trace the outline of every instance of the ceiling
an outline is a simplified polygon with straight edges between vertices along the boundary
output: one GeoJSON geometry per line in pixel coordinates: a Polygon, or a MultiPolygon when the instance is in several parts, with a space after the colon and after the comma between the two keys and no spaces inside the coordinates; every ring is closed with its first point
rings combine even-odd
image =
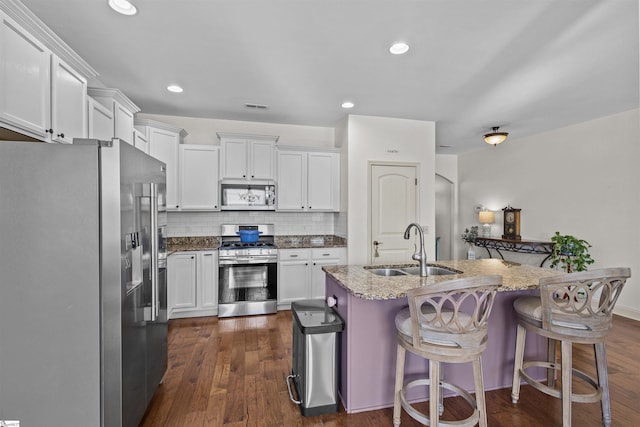
{"type": "Polygon", "coordinates": [[[121,89],[144,113],[289,124],[333,127],[348,114],[368,115],[436,121],[437,153],[456,154],[486,147],[481,136],[497,125],[514,139],[639,107],[639,16],[637,0],[134,0],[139,14],[129,17],[114,13],[104,0],[21,0],[29,8],[99,73],[98,79],[104,86],[121,89]],[[388,52],[389,46],[400,39],[411,45],[408,54],[396,56],[388,52]],[[172,94],[165,89],[171,83],[184,87],[183,94],[172,94]],[[345,99],[356,103],[350,111],[340,108],[345,99]],[[246,108],[245,103],[269,105],[267,109],[246,108]]]}

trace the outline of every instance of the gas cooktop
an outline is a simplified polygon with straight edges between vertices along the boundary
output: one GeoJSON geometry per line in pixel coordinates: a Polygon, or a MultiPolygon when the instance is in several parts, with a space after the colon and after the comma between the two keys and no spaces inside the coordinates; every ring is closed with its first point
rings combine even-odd
{"type": "Polygon", "coordinates": [[[264,242],[260,241],[254,242],[247,242],[233,241],[231,242],[222,242],[220,246],[221,249],[234,249],[257,248],[276,248],[275,243],[271,242],[264,242]]]}

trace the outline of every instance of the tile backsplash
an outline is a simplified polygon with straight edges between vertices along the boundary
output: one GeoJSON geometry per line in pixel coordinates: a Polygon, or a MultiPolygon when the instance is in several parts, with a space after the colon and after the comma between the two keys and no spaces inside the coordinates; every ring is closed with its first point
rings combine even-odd
{"type": "Polygon", "coordinates": [[[346,214],[332,213],[281,212],[247,211],[223,211],[219,212],[168,212],[168,218],[167,237],[197,236],[216,236],[220,234],[220,224],[274,224],[276,235],[342,235],[341,230],[346,214]]]}

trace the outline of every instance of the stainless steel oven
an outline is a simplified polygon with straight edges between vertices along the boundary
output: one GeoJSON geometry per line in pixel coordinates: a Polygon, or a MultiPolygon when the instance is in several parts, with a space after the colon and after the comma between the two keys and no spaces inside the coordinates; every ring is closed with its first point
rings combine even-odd
{"type": "Polygon", "coordinates": [[[223,317],[275,313],[277,309],[277,249],[274,242],[274,225],[221,225],[221,245],[219,249],[219,303],[218,316],[223,317]],[[259,233],[256,242],[242,240],[238,233],[244,230],[250,230],[254,233],[259,233]]]}

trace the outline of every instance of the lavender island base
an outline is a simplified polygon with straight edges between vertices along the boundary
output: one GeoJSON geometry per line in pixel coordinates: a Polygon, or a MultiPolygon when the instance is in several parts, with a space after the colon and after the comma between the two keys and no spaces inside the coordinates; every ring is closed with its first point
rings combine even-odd
{"type": "MultiPolygon", "coordinates": [[[[553,270],[530,266],[522,266],[493,259],[468,261],[439,261],[438,265],[459,270],[462,274],[424,278],[413,276],[380,277],[374,275],[361,266],[329,266],[324,268],[326,274],[326,295],[337,297],[335,309],[345,321],[345,330],[340,334],[341,348],[341,359],[338,388],[339,395],[346,411],[352,413],[367,411],[393,406],[396,356],[396,334],[394,320],[396,313],[407,305],[405,290],[415,287],[472,275],[499,274],[503,275],[503,285],[498,292],[489,322],[489,333],[487,349],[482,356],[485,391],[512,386],[517,317],[513,310],[513,301],[520,296],[537,294],[538,278],[560,274],[553,270]]],[[[472,368],[470,364],[444,364],[444,379],[469,391],[474,392],[472,368]]],[[[547,342],[539,336],[528,334],[525,359],[545,360],[547,352],[547,342]]],[[[428,361],[407,353],[405,380],[418,376],[425,376],[428,371],[428,361]]],[[[414,388],[408,396],[411,401],[420,401],[428,399],[427,389],[414,388]]],[[[541,369],[533,374],[541,379],[547,374],[541,369]]]]}

